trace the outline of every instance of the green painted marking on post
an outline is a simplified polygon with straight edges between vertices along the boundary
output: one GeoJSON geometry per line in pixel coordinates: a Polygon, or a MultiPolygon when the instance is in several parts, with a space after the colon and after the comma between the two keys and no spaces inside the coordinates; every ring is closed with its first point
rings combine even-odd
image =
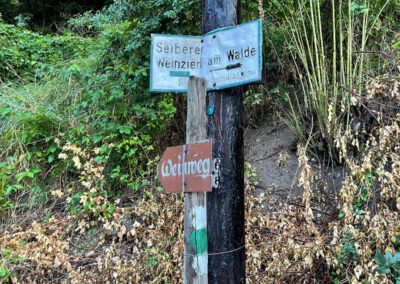
{"type": "Polygon", "coordinates": [[[173,77],[188,77],[190,76],[190,72],[188,71],[170,71],[170,76],[173,77]]]}
{"type": "Polygon", "coordinates": [[[206,228],[204,228],[197,230],[193,230],[190,236],[190,244],[193,249],[199,254],[203,253],[207,251],[207,232],[206,228]]]}

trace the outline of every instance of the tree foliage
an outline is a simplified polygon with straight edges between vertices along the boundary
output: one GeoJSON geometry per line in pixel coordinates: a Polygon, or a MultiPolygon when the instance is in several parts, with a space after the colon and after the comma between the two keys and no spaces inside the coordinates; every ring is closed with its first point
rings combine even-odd
{"type": "Polygon", "coordinates": [[[2,14],[5,21],[10,24],[27,25],[45,28],[52,28],[54,32],[57,23],[68,20],[68,18],[76,14],[91,10],[99,10],[110,1],[104,0],[95,1],[91,0],[59,1],[61,0],[37,0],[33,1],[29,0],[0,0],[0,14],[2,14]]]}

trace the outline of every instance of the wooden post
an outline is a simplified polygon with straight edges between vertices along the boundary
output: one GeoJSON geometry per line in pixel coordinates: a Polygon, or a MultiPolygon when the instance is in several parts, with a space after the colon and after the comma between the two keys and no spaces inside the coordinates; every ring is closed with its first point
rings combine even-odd
{"type": "MultiPolygon", "coordinates": [[[[218,163],[216,172],[218,184],[207,196],[208,249],[209,253],[208,264],[208,283],[245,283],[245,247],[244,212],[244,180],[243,125],[244,121],[243,110],[243,99],[240,86],[219,91],[210,92],[207,96],[207,106],[214,106],[214,113],[208,117],[207,131],[208,137],[213,140],[213,158],[218,163]]],[[[239,24],[241,20],[241,0],[202,0],[202,32],[206,33],[215,29],[239,24]]]]}
{"type": "MultiPolygon", "coordinates": [[[[206,195],[205,191],[196,193],[185,193],[184,237],[184,283],[190,284],[193,283],[199,284],[208,282],[207,230],[206,195]]],[[[206,139],[206,80],[202,78],[191,76],[188,83],[187,110],[186,144],[202,141],[206,139]]]]}

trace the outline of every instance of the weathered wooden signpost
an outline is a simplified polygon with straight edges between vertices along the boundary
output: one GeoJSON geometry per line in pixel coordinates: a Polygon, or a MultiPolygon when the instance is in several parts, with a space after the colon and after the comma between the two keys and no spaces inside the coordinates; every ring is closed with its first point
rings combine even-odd
{"type": "Polygon", "coordinates": [[[158,176],[166,192],[185,192],[184,263],[184,283],[241,283],[245,281],[244,187],[243,120],[243,99],[241,90],[238,86],[262,80],[262,22],[258,20],[239,25],[241,17],[241,0],[202,0],[204,36],[152,35],[150,86],[151,91],[172,92],[188,92],[186,145],[168,148],[158,165],[158,176]]]}
{"type": "MultiPolygon", "coordinates": [[[[206,195],[205,191],[200,193],[189,193],[185,194],[184,238],[184,283],[207,283],[208,279],[207,218],[206,195]]],[[[186,137],[187,141],[192,142],[202,140],[206,138],[206,83],[205,79],[197,77],[190,77],[188,86],[187,111],[187,116],[186,137]]],[[[211,179],[209,185],[211,191],[211,179]]],[[[210,140],[210,149],[212,144],[210,140]]],[[[209,153],[212,155],[212,151],[209,153]]]]}

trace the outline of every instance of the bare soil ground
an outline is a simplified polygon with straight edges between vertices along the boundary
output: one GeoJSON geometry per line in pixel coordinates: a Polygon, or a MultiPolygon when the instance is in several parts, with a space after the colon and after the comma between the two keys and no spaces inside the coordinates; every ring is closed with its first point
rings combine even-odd
{"type": "MultiPolygon", "coordinates": [[[[268,197],[263,205],[267,207],[269,203],[274,205],[284,203],[300,203],[303,189],[297,185],[297,179],[300,172],[297,153],[296,137],[288,127],[284,123],[274,116],[271,115],[261,123],[258,128],[248,128],[245,133],[245,161],[250,163],[256,169],[257,177],[257,194],[268,197]]],[[[316,206],[317,211],[330,212],[335,211],[336,204],[335,200],[341,185],[344,173],[344,169],[340,166],[324,168],[311,159],[310,164],[312,168],[317,173],[317,179],[314,184],[315,191],[313,200],[316,206]]]]}

